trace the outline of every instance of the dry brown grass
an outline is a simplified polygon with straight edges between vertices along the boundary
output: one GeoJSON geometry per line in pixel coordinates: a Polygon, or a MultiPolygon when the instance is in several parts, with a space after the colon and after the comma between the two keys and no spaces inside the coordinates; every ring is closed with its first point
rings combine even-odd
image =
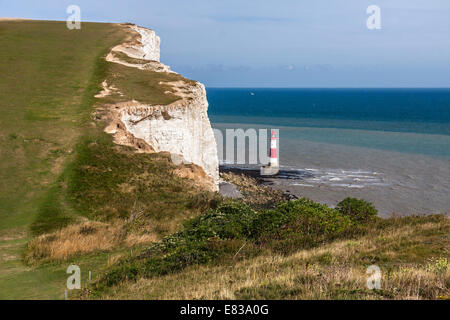
{"type": "Polygon", "coordinates": [[[197,266],[188,268],[184,272],[148,279],[141,279],[136,282],[127,282],[111,289],[103,298],[110,299],[299,299],[429,299],[448,298],[450,294],[450,271],[448,255],[450,222],[447,220],[400,227],[396,226],[353,240],[338,241],[311,250],[301,250],[289,256],[275,255],[265,255],[224,266],[197,266]],[[368,290],[366,286],[366,267],[371,264],[377,264],[382,270],[381,290],[368,290]],[[368,261],[367,257],[383,259],[375,262],[368,261]],[[418,249],[417,243],[425,245],[418,249]]]}
{"type": "MultiPolygon", "coordinates": [[[[114,251],[124,247],[129,248],[161,240],[160,232],[162,227],[155,223],[155,225],[139,232],[127,231],[127,227],[126,222],[120,221],[116,221],[109,223],[94,221],[85,221],[78,224],[73,224],[54,232],[42,235],[32,239],[28,244],[25,251],[25,261],[29,264],[40,264],[53,261],[63,261],[74,256],[91,253],[99,251],[114,251]]],[[[176,226],[169,225],[175,230],[176,226]]]]}
{"type": "Polygon", "coordinates": [[[121,246],[131,247],[160,240],[156,233],[144,233],[140,234],[132,233],[127,234],[123,222],[106,223],[95,221],[85,221],[78,224],[73,224],[54,232],[36,237],[29,242],[25,251],[25,261],[30,264],[38,264],[51,261],[62,261],[77,255],[92,253],[98,251],[109,251],[118,249],[121,246]]]}
{"type": "Polygon", "coordinates": [[[180,177],[189,179],[193,181],[193,187],[202,190],[214,191],[216,187],[214,180],[206,174],[204,170],[201,167],[194,164],[188,165],[180,165],[175,168],[173,172],[176,175],[180,177]]]}
{"type": "Polygon", "coordinates": [[[87,221],[82,223],[70,225],[57,231],[39,236],[31,240],[27,246],[25,260],[29,263],[44,262],[56,260],[65,260],[70,257],[76,255],[89,253],[102,250],[110,250],[119,245],[124,240],[125,236],[123,230],[122,225],[118,224],[110,224],[93,221],[87,221]]]}
{"type": "Polygon", "coordinates": [[[147,243],[155,242],[160,240],[160,238],[157,234],[153,233],[137,234],[133,234],[133,233],[128,235],[125,239],[124,243],[127,247],[131,247],[147,243]]]}

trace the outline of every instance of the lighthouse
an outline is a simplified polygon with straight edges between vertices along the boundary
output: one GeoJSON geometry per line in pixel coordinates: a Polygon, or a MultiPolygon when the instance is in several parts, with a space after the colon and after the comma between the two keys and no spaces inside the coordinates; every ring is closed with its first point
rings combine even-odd
{"type": "Polygon", "coordinates": [[[277,138],[274,130],[272,130],[271,135],[271,140],[270,159],[270,166],[273,167],[278,167],[279,165],[278,166],[277,147],[277,138]]]}
{"type": "Polygon", "coordinates": [[[260,174],[264,176],[275,175],[279,172],[279,165],[277,147],[277,138],[275,130],[271,130],[271,140],[270,157],[269,164],[266,166],[262,166],[260,172],[260,174]]]}

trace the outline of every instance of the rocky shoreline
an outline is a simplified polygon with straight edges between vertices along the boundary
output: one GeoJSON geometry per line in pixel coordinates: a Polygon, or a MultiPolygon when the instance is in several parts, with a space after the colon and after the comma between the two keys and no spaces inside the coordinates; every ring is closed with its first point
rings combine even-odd
{"type": "Polygon", "coordinates": [[[277,203],[285,201],[297,200],[299,198],[295,195],[290,193],[289,190],[282,190],[273,188],[273,178],[264,177],[260,175],[258,170],[254,169],[246,169],[226,167],[220,167],[220,176],[222,180],[219,186],[219,193],[226,198],[238,198],[249,204],[264,208],[270,208],[276,205],[277,203]]]}

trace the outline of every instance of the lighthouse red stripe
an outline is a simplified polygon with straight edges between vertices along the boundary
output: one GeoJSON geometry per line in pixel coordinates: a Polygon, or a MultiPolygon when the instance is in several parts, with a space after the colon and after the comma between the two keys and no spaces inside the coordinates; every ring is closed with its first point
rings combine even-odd
{"type": "Polygon", "coordinates": [[[271,148],[271,150],[270,157],[273,158],[277,158],[277,149],[275,148],[271,148]]]}

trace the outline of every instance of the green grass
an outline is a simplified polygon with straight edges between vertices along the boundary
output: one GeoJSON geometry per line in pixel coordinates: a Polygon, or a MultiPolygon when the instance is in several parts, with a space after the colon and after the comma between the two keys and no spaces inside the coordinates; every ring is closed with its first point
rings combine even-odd
{"type": "Polygon", "coordinates": [[[91,111],[93,93],[97,91],[99,78],[97,67],[98,60],[107,52],[107,48],[118,42],[120,35],[119,30],[108,24],[83,24],[82,30],[68,30],[63,22],[50,22],[23,21],[19,22],[0,22],[0,73],[2,77],[0,84],[1,117],[0,122],[0,172],[2,184],[0,186],[0,218],[2,222],[0,229],[25,226],[34,219],[34,212],[40,201],[40,197],[46,192],[60,172],[65,159],[69,156],[91,111]]]}
{"type": "Polygon", "coordinates": [[[48,193],[44,203],[40,206],[37,217],[31,227],[32,232],[36,235],[50,232],[60,228],[73,221],[80,215],[89,219],[113,223],[117,220],[126,221],[127,228],[131,231],[140,231],[150,226],[161,237],[180,228],[183,220],[196,215],[209,208],[216,197],[212,192],[204,192],[195,187],[193,181],[176,176],[173,172],[175,166],[171,161],[169,155],[163,153],[155,154],[135,153],[133,149],[114,145],[111,136],[99,130],[91,130],[89,135],[83,136],[75,148],[75,156],[72,162],[68,165],[56,184],[48,193]]]}
{"type": "MultiPolygon", "coordinates": [[[[137,257],[127,258],[106,274],[97,285],[100,290],[115,285],[125,280],[135,280],[141,277],[148,278],[164,275],[180,271],[191,265],[224,263],[231,264],[237,260],[251,257],[269,251],[276,253],[288,254],[300,249],[315,247],[334,240],[344,238],[349,239],[364,234],[375,219],[377,211],[361,220],[361,215],[355,215],[355,211],[361,211],[368,203],[362,200],[352,199],[360,206],[351,206],[354,210],[350,212],[336,210],[306,199],[280,203],[276,208],[259,212],[242,203],[233,201],[222,203],[219,207],[186,222],[184,230],[165,238],[160,242],[153,245],[137,257]]],[[[342,203],[348,203],[347,199],[342,203]]]]}
{"type": "Polygon", "coordinates": [[[112,54],[117,58],[118,58],[122,61],[133,64],[144,64],[153,62],[157,62],[156,61],[152,60],[139,59],[130,57],[126,54],[122,52],[118,51],[116,51],[112,54]]]}
{"type": "Polygon", "coordinates": [[[109,85],[115,85],[123,95],[114,94],[102,100],[109,102],[117,102],[135,100],[144,103],[167,105],[181,98],[171,93],[165,93],[165,91],[173,91],[170,85],[161,85],[160,82],[164,82],[183,81],[189,84],[193,84],[193,81],[187,79],[175,73],[159,72],[148,70],[142,70],[128,67],[118,64],[111,64],[109,67],[108,77],[106,79],[109,85]]]}
{"type": "MultiPolygon", "coordinates": [[[[81,298],[132,299],[427,299],[450,298],[450,258],[448,253],[450,228],[450,220],[441,215],[423,217],[417,216],[402,218],[374,219],[365,226],[365,232],[346,233],[337,238],[332,236],[326,241],[319,241],[314,247],[307,241],[304,248],[300,243],[294,248],[280,251],[274,246],[256,242],[250,227],[247,232],[242,229],[230,213],[213,217],[209,214],[195,219],[204,221],[203,225],[188,226],[183,236],[171,237],[157,247],[142,250],[138,256],[123,259],[106,271],[92,290],[84,293],[81,298]],[[366,286],[366,268],[373,264],[379,265],[382,273],[381,290],[369,290],[366,286]],[[253,235],[240,242],[235,239],[223,239],[225,234],[232,236],[253,235]],[[195,236],[197,246],[191,243],[188,233],[195,236]],[[209,244],[206,250],[201,250],[203,244],[209,244]],[[231,226],[221,224],[225,219],[231,226]],[[208,238],[213,230],[217,234],[208,238]],[[205,227],[212,222],[213,226],[205,227]],[[163,256],[157,251],[162,250],[163,256]],[[235,231],[230,233],[229,228],[235,231]]],[[[304,220],[300,211],[296,219],[304,220]]],[[[258,225],[256,217],[250,225],[258,225]]],[[[244,222],[248,212],[244,210],[244,222]]],[[[293,236],[285,233],[285,237],[293,236]]]]}
{"type": "MultiPolygon", "coordinates": [[[[269,192],[257,202],[224,202],[213,194],[197,190],[193,182],[172,174],[174,167],[167,154],[136,154],[131,148],[114,145],[111,136],[103,132],[104,123],[91,120],[96,104],[134,99],[148,104],[168,104],[177,100],[178,96],[164,93],[171,88],[158,82],[182,80],[191,83],[179,75],[140,70],[106,62],[104,57],[111,47],[124,41],[130,35],[117,25],[84,23],[81,30],[67,30],[64,22],[0,22],[0,97],[2,114],[0,118],[0,267],[0,298],[61,299],[64,295],[67,265],[74,263],[81,267],[84,288],[80,297],[123,298],[230,298],[255,299],[317,298],[324,299],[419,297],[429,299],[447,295],[450,282],[448,273],[449,219],[441,216],[380,219],[372,217],[377,212],[370,204],[354,199],[347,200],[334,209],[305,199],[276,205],[280,195],[269,192]],[[108,251],[93,251],[81,255],[76,252],[61,260],[34,255],[27,243],[34,237],[45,234],[47,243],[59,244],[52,232],[70,224],[87,220],[98,220],[117,227],[120,235],[156,235],[160,242],[130,247],[122,243],[108,251]],[[379,292],[367,291],[364,287],[365,266],[378,263],[389,278],[388,285],[379,292]],[[94,98],[105,78],[122,93],[99,99],[94,98]],[[92,271],[96,286],[93,293],[86,285],[87,271],[92,271]],[[26,254],[33,261],[33,265],[23,264],[26,254]]],[[[249,182],[244,182],[251,195],[261,192],[249,182]]],[[[81,229],[76,236],[84,236],[81,229]]]]}
{"type": "Polygon", "coordinates": [[[99,67],[99,63],[110,47],[121,42],[123,35],[120,29],[111,24],[83,23],[81,30],[68,30],[64,22],[36,21],[0,22],[0,72],[2,79],[0,86],[1,115],[0,120],[0,218],[0,248],[7,247],[10,252],[0,260],[0,298],[62,298],[65,275],[64,266],[41,267],[36,269],[27,267],[21,262],[21,252],[29,237],[28,232],[30,226],[41,213],[58,226],[67,223],[67,216],[55,218],[49,214],[62,210],[56,183],[59,176],[73,155],[73,150],[85,127],[92,111],[93,96],[98,90],[103,71],[99,67]]]}
{"type": "Polygon", "coordinates": [[[65,269],[72,261],[91,270],[100,270],[107,262],[109,256],[127,249],[122,245],[111,251],[82,256],[76,255],[64,261],[26,266],[23,262],[24,248],[31,237],[52,232],[87,218],[114,223],[118,218],[126,233],[149,232],[162,236],[177,231],[184,220],[199,214],[216,201],[214,195],[200,191],[189,181],[171,174],[174,168],[167,155],[135,154],[131,148],[115,146],[110,135],[103,132],[105,123],[91,119],[97,103],[112,103],[134,99],[151,104],[167,104],[178,100],[176,95],[163,93],[171,87],[158,84],[162,81],[191,81],[175,74],[144,71],[106,62],[104,58],[111,48],[129,38],[129,32],[120,26],[112,24],[82,23],[82,30],[67,30],[65,22],[36,21],[0,22],[0,73],[2,77],[0,84],[1,117],[0,122],[0,218],[0,298],[63,298],[66,276],[65,269]],[[101,89],[101,84],[105,79],[120,90],[124,96],[114,95],[101,100],[94,97],[101,89]]]}

